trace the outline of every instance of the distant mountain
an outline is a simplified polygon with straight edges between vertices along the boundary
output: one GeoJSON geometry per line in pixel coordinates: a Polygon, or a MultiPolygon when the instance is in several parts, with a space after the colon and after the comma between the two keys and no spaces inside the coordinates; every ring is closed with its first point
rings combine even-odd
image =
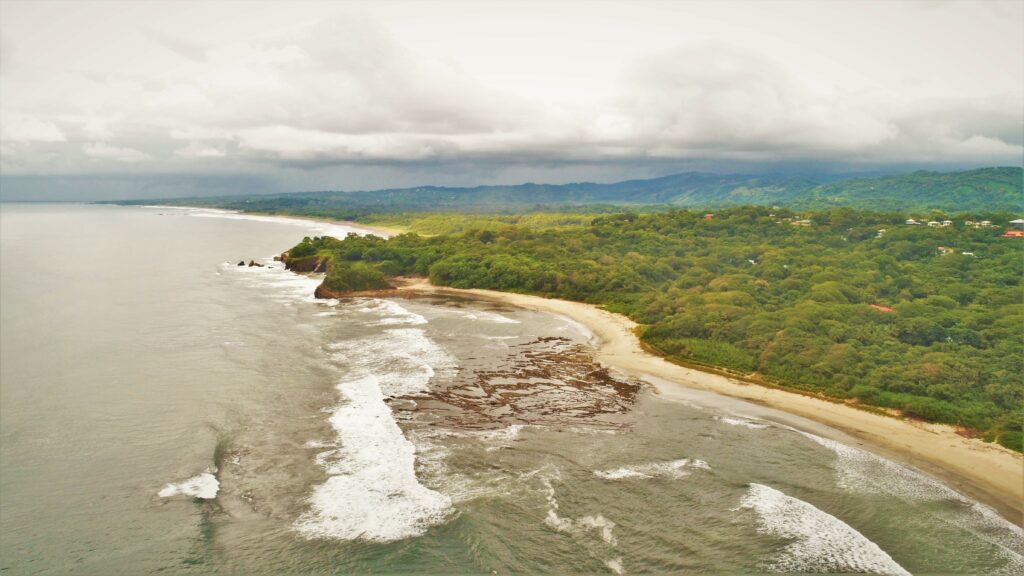
{"type": "Polygon", "coordinates": [[[527,184],[464,188],[435,186],[350,192],[305,192],[252,196],[176,199],[132,203],[159,203],[208,206],[262,212],[279,212],[337,217],[356,217],[361,214],[403,212],[512,212],[539,209],[583,209],[587,207],[639,207],[661,205],[710,208],[745,204],[786,206],[807,209],[817,209],[844,206],[860,209],[902,211],[942,210],[949,211],[1020,211],[1024,205],[1021,167],[1001,167],[948,173],[920,172],[871,178],[858,178],[821,183],[802,177],[767,175],[731,175],[691,172],[650,179],[632,180],[609,184],[575,183],[561,185],[527,184]]]}
{"type": "Polygon", "coordinates": [[[1019,211],[1024,203],[1022,195],[1022,169],[1018,167],[999,167],[947,173],[923,171],[875,178],[858,178],[820,185],[797,198],[793,204],[800,207],[821,208],[844,206],[882,210],[913,210],[934,209],[950,211],[971,210],[996,210],[1019,211]]]}

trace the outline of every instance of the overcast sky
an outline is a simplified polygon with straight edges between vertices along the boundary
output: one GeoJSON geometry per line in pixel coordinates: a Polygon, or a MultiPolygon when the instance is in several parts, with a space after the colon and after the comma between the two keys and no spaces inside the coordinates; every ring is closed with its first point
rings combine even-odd
{"type": "Polygon", "coordinates": [[[434,184],[602,181],[660,175],[682,170],[822,172],[1021,165],[1024,146],[1024,2],[636,2],[575,3],[521,2],[225,3],[79,2],[0,2],[0,180],[5,198],[119,197],[328,189],[357,189],[434,184]]]}

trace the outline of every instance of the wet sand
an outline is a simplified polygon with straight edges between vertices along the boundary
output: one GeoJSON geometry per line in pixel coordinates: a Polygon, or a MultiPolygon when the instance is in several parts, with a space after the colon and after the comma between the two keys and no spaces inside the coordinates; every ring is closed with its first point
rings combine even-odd
{"type": "Polygon", "coordinates": [[[997,445],[959,435],[954,427],[909,420],[870,412],[840,403],[736,380],[728,377],[677,365],[644,350],[634,332],[636,323],[622,315],[609,312],[588,304],[519,294],[477,289],[457,289],[433,286],[426,279],[404,279],[399,287],[400,293],[458,295],[496,302],[533,310],[564,315],[586,326],[599,339],[596,360],[629,376],[650,381],[665,399],[685,401],[686,394],[679,386],[705,390],[759,404],[800,416],[837,429],[868,444],[881,455],[908,463],[943,480],[960,491],[993,507],[1009,520],[1024,526],[1024,456],[997,445]]]}

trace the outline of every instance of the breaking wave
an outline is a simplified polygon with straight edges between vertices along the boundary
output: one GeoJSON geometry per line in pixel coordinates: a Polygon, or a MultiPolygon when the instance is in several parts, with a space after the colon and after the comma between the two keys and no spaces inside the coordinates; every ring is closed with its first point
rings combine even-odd
{"type": "MultiPolygon", "coordinates": [[[[316,487],[309,499],[310,509],[295,522],[295,529],[308,538],[356,539],[384,542],[421,535],[430,527],[445,521],[453,513],[451,497],[421,485],[416,475],[417,449],[404,435],[386,401],[391,398],[422,393],[436,374],[454,369],[455,360],[425,335],[421,328],[388,329],[374,337],[339,342],[331,347],[340,363],[352,367],[350,376],[337,385],[344,402],[332,410],[330,422],[338,437],[333,448],[320,453],[316,460],[331,475],[326,482],[316,487]]],[[[391,317],[402,317],[407,310],[390,301],[383,309],[391,313],[391,317]]]]}
{"type": "Polygon", "coordinates": [[[756,420],[742,417],[735,417],[719,416],[715,419],[727,425],[744,427],[752,429],[763,429],[771,427],[767,424],[760,423],[756,420]]]}
{"type": "Polygon", "coordinates": [[[496,323],[509,324],[521,324],[519,320],[512,319],[497,313],[484,311],[476,311],[478,312],[466,313],[464,317],[471,320],[479,320],[488,321],[496,323]]]}
{"type": "Polygon", "coordinates": [[[359,308],[359,311],[366,312],[370,312],[385,316],[368,324],[372,325],[422,325],[428,323],[427,319],[421,315],[412,312],[395,302],[389,300],[375,299],[371,299],[359,308]]]}
{"type": "Polygon", "coordinates": [[[833,451],[837,457],[835,469],[839,486],[851,492],[865,494],[887,494],[909,501],[948,501],[958,504],[959,510],[942,519],[974,534],[985,541],[997,547],[999,555],[1013,568],[1024,573],[1024,529],[1004,519],[993,509],[969,498],[940,482],[920,472],[869,452],[812,434],[793,429],[816,443],[833,451]]]}
{"type": "Polygon", "coordinates": [[[908,572],[893,560],[887,553],[844,522],[804,501],[788,496],[782,492],[761,484],[751,484],[748,492],[741,500],[740,507],[754,510],[759,516],[759,532],[793,540],[784,548],[782,553],[766,566],[769,570],[782,572],[853,572],[910,576],[908,572]]]}
{"type": "Polygon", "coordinates": [[[157,494],[162,498],[169,498],[180,494],[200,499],[215,499],[219,491],[220,485],[218,480],[214,474],[216,470],[205,472],[178,483],[167,483],[157,494]]]}
{"type": "Polygon", "coordinates": [[[593,473],[597,476],[609,480],[617,480],[633,478],[645,479],[649,478],[666,477],[676,479],[688,476],[692,468],[710,470],[710,466],[702,460],[696,459],[679,459],[674,461],[649,463],[606,470],[594,470],[593,473]]]}

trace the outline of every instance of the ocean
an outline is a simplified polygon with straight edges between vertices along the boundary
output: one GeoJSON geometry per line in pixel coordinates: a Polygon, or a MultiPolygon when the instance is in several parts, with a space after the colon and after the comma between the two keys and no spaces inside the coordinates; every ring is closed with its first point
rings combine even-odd
{"type": "Polygon", "coordinates": [[[191,209],[81,205],[3,204],[0,215],[0,574],[514,574],[743,573],[1024,574],[1023,530],[942,482],[812,423],[742,402],[695,393],[684,402],[662,398],[652,385],[607,370],[592,360],[594,336],[569,318],[453,297],[313,299],[318,278],[292,274],[271,258],[309,235],[345,235],[353,229],[309,221],[191,209]]]}

